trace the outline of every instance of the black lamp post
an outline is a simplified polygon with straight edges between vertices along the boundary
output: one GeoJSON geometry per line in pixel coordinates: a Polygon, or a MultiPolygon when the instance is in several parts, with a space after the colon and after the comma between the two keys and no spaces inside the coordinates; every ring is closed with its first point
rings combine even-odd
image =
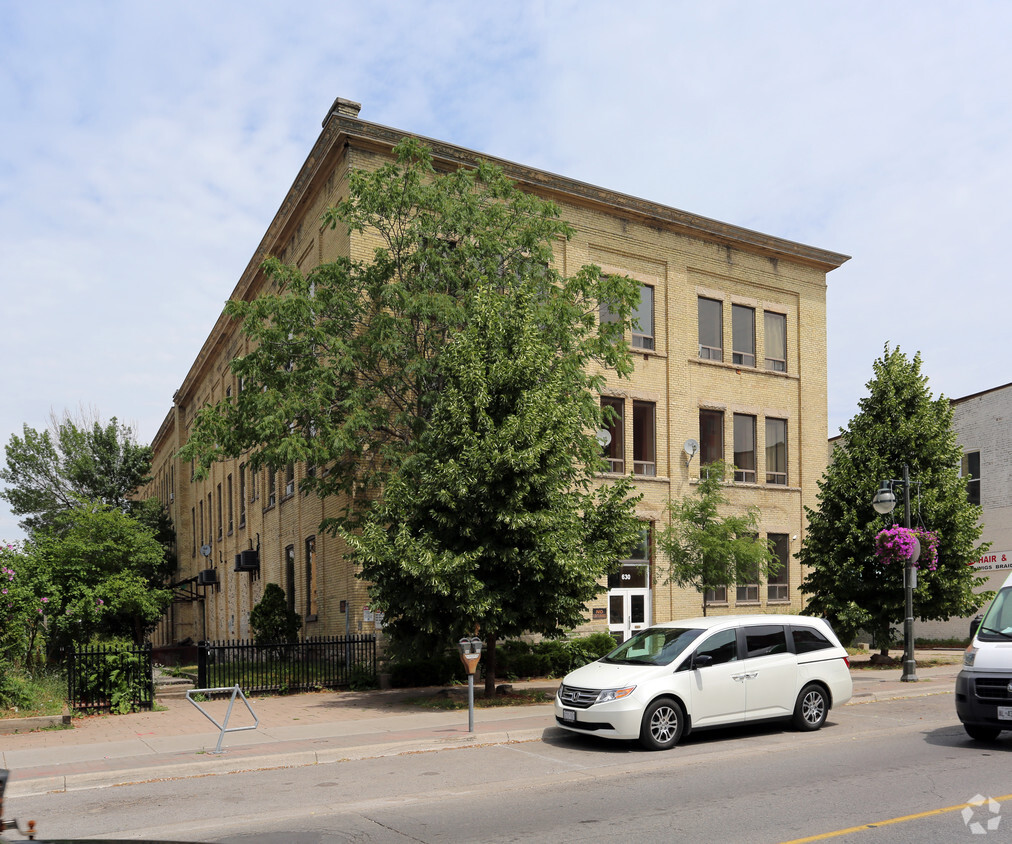
{"type": "MultiPolygon", "coordinates": [[[[904,574],[905,603],[903,672],[901,682],[917,682],[914,648],[913,615],[913,591],[916,585],[916,571],[914,564],[920,556],[920,544],[915,540],[915,545],[910,556],[905,563],[904,574]]],[[[897,483],[902,485],[904,497],[904,526],[909,530],[911,526],[910,513],[910,483],[908,466],[904,463],[902,480],[888,479],[883,481],[872,502],[874,509],[881,514],[891,513],[896,505],[896,497],[892,490],[897,483]]]]}

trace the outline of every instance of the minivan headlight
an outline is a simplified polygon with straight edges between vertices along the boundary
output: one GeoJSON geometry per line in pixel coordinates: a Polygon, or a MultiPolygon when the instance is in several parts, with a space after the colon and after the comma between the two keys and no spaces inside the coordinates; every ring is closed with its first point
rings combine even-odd
{"type": "Polygon", "coordinates": [[[963,660],[963,665],[967,667],[971,667],[974,665],[975,659],[978,649],[971,645],[969,645],[964,653],[963,660]]]}
{"type": "Polygon", "coordinates": [[[627,687],[615,689],[608,689],[602,690],[599,694],[595,704],[599,704],[625,698],[635,690],[636,686],[632,685],[627,687]]]}

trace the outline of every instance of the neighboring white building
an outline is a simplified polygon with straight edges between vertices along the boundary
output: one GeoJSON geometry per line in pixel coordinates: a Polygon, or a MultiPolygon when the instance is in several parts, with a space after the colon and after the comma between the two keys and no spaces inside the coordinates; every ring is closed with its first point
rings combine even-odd
{"type": "MultiPolygon", "coordinates": [[[[1012,571],[1012,383],[952,400],[954,430],[963,453],[961,471],[968,479],[968,493],[972,502],[981,504],[983,529],[981,542],[991,542],[991,548],[975,565],[979,573],[989,578],[981,590],[996,590],[1012,571]]],[[[943,622],[915,622],[915,635],[917,639],[967,638],[971,618],[953,618],[943,622]]]]}

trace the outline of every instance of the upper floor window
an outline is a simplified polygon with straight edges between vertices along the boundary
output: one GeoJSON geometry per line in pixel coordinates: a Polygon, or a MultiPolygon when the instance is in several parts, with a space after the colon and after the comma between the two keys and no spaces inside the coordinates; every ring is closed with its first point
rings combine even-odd
{"type": "Polygon", "coordinates": [[[602,430],[607,435],[601,440],[608,439],[607,443],[603,445],[603,456],[608,465],[608,472],[624,474],[624,400],[616,397],[602,396],[601,401],[602,409],[606,410],[602,425],[602,430]],[[612,413],[606,413],[610,407],[612,413]]]}
{"type": "Polygon", "coordinates": [[[786,338],[786,315],[767,311],[764,314],[765,362],[765,369],[774,371],[786,372],[787,345],[786,338]]]}
{"type": "Polygon", "coordinates": [[[964,453],[961,463],[961,475],[967,479],[967,493],[969,503],[974,504],[979,506],[981,502],[980,481],[980,451],[964,453]]]}
{"type": "Polygon", "coordinates": [[[747,576],[743,582],[736,584],[736,603],[759,603],[759,566],[757,562],[749,571],[747,576]]]}
{"type": "Polygon", "coordinates": [[[786,441],[787,421],[782,419],[767,418],[765,423],[766,435],[766,483],[787,485],[788,481],[787,466],[787,445],[786,441]]]}
{"type": "Polygon", "coordinates": [[[285,470],[285,488],[284,495],[287,497],[293,495],[295,490],[295,468],[294,463],[287,463],[285,470]]]}
{"type": "Polygon", "coordinates": [[[239,528],[244,527],[246,522],[246,464],[239,464],[239,528]]]}
{"type": "Polygon", "coordinates": [[[722,302],[704,297],[698,297],[698,334],[699,354],[700,358],[723,361],[722,323],[722,302]]]}
{"type": "Polygon", "coordinates": [[[755,367],[755,312],[753,308],[740,305],[732,304],[732,363],[743,366],[755,367]]]}
{"type": "Polygon", "coordinates": [[[651,350],[655,349],[654,330],[654,288],[647,285],[640,285],[640,301],[633,311],[632,342],[633,347],[651,350]]]}
{"type": "Polygon", "coordinates": [[[724,459],[723,430],[723,412],[711,410],[700,410],[699,418],[700,440],[700,465],[704,466],[724,459]]]}
{"type": "Polygon", "coordinates": [[[655,404],[653,402],[633,401],[633,470],[636,475],[656,476],[655,404]]]}
{"type": "Polygon", "coordinates": [[[756,479],[756,421],[754,416],[734,414],[733,418],[734,452],[734,481],[755,483],[756,479]]]}

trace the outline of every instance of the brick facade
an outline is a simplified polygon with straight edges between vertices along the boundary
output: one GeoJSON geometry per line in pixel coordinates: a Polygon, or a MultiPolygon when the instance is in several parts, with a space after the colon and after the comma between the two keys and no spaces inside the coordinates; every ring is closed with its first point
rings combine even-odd
{"type": "MultiPolygon", "coordinates": [[[[691,493],[699,475],[700,455],[687,456],[682,444],[700,438],[700,409],[723,413],[723,458],[732,463],[735,414],[745,428],[754,420],[755,478],[728,488],[733,507],[759,506],[762,532],[786,537],[790,554],[787,591],[771,602],[765,583],[739,600],[734,588],[713,612],[799,611],[803,603],[797,588],[803,576],[795,558],[805,529],[804,506],[816,507],[816,482],[826,468],[827,414],[826,274],[847,260],[846,256],[778,239],[504,161],[496,161],[522,188],[554,200],[577,234],[555,250],[560,272],[571,274],[592,261],[608,272],[627,274],[653,289],[653,348],[637,348],[632,379],[609,378],[605,394],[620,402],[624,415],[622,469],[637,469],[636,485],[643,494],[638,516],[654,527],[664,524],[668,502],[691,493]],[[723,361],[700,357],[697,311],[700,297],[721,303],[723,361]],[[786,424],[786,476],[767,484],[766,419],[786,424]],[[755,361],[733,363],[732,309],[739,317],[753,315],[755,361]],[[766,313],[786,323],[786,360],[776,369],[766,368],[766,313]],[[644,413],[652,410],[656,436],[652,462],[633,452],[643,441],[644,413]]],[[[365,584],[354,577],[340,541],[317,530],[330,503],[297,492],[304,466],[294,466],[294,494],[283,471],[277,474],[273,501],[267,476],[250,477],[241,459],[216,464],[205,481],[191,481],[191,469],[176,459],[197,408],[238,389],[228,363],[245,349],[236,325],[220,316],[177,393],[172,408],[154,439],[154,481],[142,494],[159,496],[168,505],[178,534],[180,598],[154,636],[164,642],[249,636],[249,613],[270,581],[292,591],[308,636],[372,630],[365,584]],[[260,545],[260,575],[234,572],[233,559],[239,551],[260,545]],[[196,586],[198,571],[215,568],[219,586],[196,586]],[[307,540],[315,539],[314,583],[309,585],[307,540]],[[288,565],[290,546],[294,552],[294,573],[288,565]]],[[[373,246],[366,237],[325,228],[319,221],[324,210],[346,194],[349,168],[376,166],[404,133],[359,120],[357,105],[339,99],[328,115],[321,134],[231,296],[253,299],[265,283],[259,265],[271,254],[306,270],[344,254],[368,261],[373,246]]],[[[648,623],[700,614],[700,596],[665,584],[662,563],[652,549],[648,587],[639,592],[648,623]]],[[[481,158],[477,153],[425,138],[440,166],[464,166],[481,158]]],[[[587,608],[586,630],[608,629],[609,589],[603,583],[601,597],[587,608]]]]}

